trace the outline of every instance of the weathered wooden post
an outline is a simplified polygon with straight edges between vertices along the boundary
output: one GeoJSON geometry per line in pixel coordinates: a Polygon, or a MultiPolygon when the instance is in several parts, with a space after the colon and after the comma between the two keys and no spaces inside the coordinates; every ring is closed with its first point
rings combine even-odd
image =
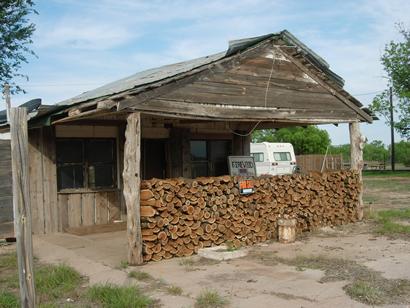
{"type": "Polygon", "coordinates": [[[33,255],[32,240],[31,213],[29,193],[29,176],[28,153],[27,112],[25,108],[10,108],[10,115],[11,150],[12,164],[13,200],[15,234],[17,242],[16,248],[18,261],[19,279],[21,302],[21,307],[35,307],[35,292],[33,270],[33,255]]]}
{"type": "Polygon", "coordinates": [[[360,187],[359,196],[359,204],[357,210],[357,218],[362,221],[363,215],[363,198],[362,200],[363,190],[362,172],[363,166],[363,150],[366,138],[361,134],[360,130],[360,126],[359,122],[354,122],[349,124],[350,139],[351,151],[351,169],[357,171],[359,174],[360,187]]]}
{"type": "Polygon", "coordinates": [[[142,237],[141,230],[140,207],[140,165],[141,149],[140,145],[141,141],[141,120],[140,113],[136,112],[127,116],[127,125],[125,133],[124,161],[123,180],[123,192],[127,210],[127,227],[128,249],[128,261],[129,265],[140,265],[143,263],[142,250],[142,237]]]}

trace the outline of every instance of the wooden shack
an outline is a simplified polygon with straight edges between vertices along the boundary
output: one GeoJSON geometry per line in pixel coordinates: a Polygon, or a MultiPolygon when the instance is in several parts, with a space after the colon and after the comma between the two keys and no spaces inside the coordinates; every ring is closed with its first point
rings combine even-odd
{"type": "MultiPolygon", "coordinates": [[[[250,155],[250,134],[256,129],[327,124],[350,123],[354,168],[360,167],[360,134],[357,123],[363,122],[372,123],[372,116],[356,99],[343,89],[343,79],[330,70],[326,62],[286,30],[278,33],[231,42],[227,51],[197,59],[147,70],[87,92],[52,106],[41,105],[30,113],[29,128],[30,191],[34,234],[42,234],[77,229],[113,225],[119,221],[126,221],[129,244],[129,263],[142,263],[142,247],[140,199],[144,199],[144,205],[157,203],[140,194],[141,180],[144,188],[142,195],[154,184],[143,180],[179,178],[191,179],[223,176],[228,174],[227,155],[250,155]]],[[[161,233],[161,242],[171,238],[170,230],[156,230],[161,233]]],[[[342,182],[356,174],[348,173],[341,178],[342,182]]],[[[7,130],[7,123],[3,123],[3,131],[7,130]]],[[[230,186],[234,186],[237,180],[233,179],[230,186]]],[[[255,203],[259,200],[247,201],[255,203]]]]}

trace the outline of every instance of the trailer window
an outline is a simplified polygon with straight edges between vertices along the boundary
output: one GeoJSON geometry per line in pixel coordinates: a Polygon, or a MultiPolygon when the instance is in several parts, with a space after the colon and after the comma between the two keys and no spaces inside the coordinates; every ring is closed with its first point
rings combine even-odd
{"type": "Polygon", "coordinates": [[[290,152],[273,152],[275,161],[291,161],[291,156],[290,152]]]}
{"type": "Polygon", "coordinates": [[[252,153],[250,154],[254,157],[254,161],[257,162],[264,162],[264,153],[252,153]]]}
{"type": "Polygon", "coordinates": [[[85,188],[111,188],[115,187],[116,173],[116,148],[114,139],[81,139],[58,139],[56,143],[57,177],[57,182],[58,190],[66,189],[85,188]]]}

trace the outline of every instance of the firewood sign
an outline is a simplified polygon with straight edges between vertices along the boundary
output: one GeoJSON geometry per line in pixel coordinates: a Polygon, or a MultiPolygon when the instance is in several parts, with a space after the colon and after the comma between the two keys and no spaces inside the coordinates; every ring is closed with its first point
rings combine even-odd
{"type": "Polygon", "coordinates": [[[231,176],[256,177],[256,170],[253,156],[229,156],[228,159],[229,171],[231,176]]]}

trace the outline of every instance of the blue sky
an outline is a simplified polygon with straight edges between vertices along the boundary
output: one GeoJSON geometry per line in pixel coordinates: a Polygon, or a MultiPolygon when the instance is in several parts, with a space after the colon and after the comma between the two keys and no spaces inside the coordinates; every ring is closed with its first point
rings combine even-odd
{"type": "MultiPolygon", "coordinates": [[[[229,40],[265,34],[287,29],[326,60],[334,71],[346,80],[345,88],[367,106],[377,92],[384,89],[386,81],[379,60],[385,44],[390,40],[399,38],[395,26],[396,21],[410,27],[410,0],[309,1],[283,0],[189,1],[85,0],[38,0],[35,8],[40,13],[32,18],[37,27],[32,48],[39,57],[30,59],[30,63],[21,70],[31,78],[28,82],[20,82],[28,94],[13,97],[13,104],[18,105],[32,98],[42,97],[44,104],[53,104],[104,84],[145,69],[215,53],[226,49],[229,40]]],[[[363,124],[361,128],[370,141],[377,139],[389,143],[389,131],[383,120],[371,125],[363,124]]],[[[334,144],[348,143],[349,137],[347,125],[336,126],[321,126],[328,130],[334,144]]]]}

